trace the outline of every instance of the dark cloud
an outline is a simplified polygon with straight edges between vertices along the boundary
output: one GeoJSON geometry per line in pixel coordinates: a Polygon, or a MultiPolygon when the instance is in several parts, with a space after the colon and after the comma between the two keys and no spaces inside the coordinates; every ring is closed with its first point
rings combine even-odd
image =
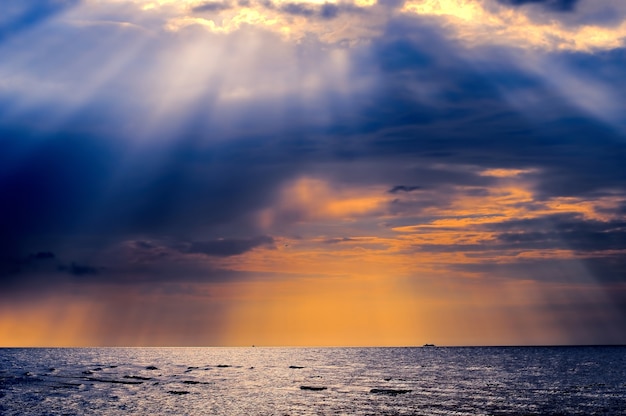
{"type": "Polygon", "coordinates": [[[575,7],[579,0],[497,0],[501,3],[513,6],[519,6],[529,4],[540,4],[551,10],[564,12],[567,11],[573,11],[575,7]]]}
{"type": "Polygon", "coordinates": [[[21,256],[31,251],[27,246],[32,239],[42,234],[66,233],[74,228],[83,213],[95,204],[112,169],[109,149],[97,142],[70,137],[47,137],[41,145],[24,156],[24,143],[21,139],[28,140],[24,135],[17,133],[5,133],[6,145],[0,158],[0,204],[3,208],[0,218],[0,227],[3,231],[0,236],[0,247],[6,252],[21,256]]]}
{"type": "Polygon", "coordinates": [[[22,258],[15,257],[7,254],[8,253],[0,253],[0,280],[9,276],[15,275],[33,270],[37,270],[49,268],[48,265],[54,265],[55,254],[51,252],[39,252],[30,254],[22,258]]]}
{"type": "Polygon", "coordinates": [[[192,10],[194,13],[213,12],[225,10],[233,8],[231,4],[227,2],[205,2],[193,7],[192,10]]]}
{"type": "MultiPolygon", "coordinates": [[[[456,57],[453,47],[437,39],[436,34],[428,38],[430,45],[405,35],[414,31],[397,22],[387,35],[376,41],[372,48],[380,69],[384,94],[376,100],[379,105],[363,108],[364,120],[360,127],[379,132],[359,139],[370,144],[370,152],[384,157],[392,154],[398,164],[404,157],[418,158],[423,161],[505,168],[538,168],[538,191],[542,197],[590,195],[603,187],[622,189],[626,173],[618,161],[625,157],[624,134],[573,107],[565,97],[560,97],[542,80],[525,73],[494,56],[489,65],[476,72],[459,69],[465,64],[456,57]],[[531,121],[523,116],[525,108],[512,106],[502,93],[521,97],[531,95],[541,98],[528,109],[529,113],[551,115],[536,117],[531,121]],[[421,96],[415,93],[426,89],[430,94],[421,96]],[[589,153],[580,152],[585,148],[589,153]]],[[[621,65],[624,61],[623,51],[604,56],[565,54],[561,56],[567,68],[574,68],[590,77],[594,72],[588,64],[595,61],[607,74],[607,85],[620,85],[616,77],[625,75],[621,65]],[[584,67],[573,60],[588,60],[584,67]]]]}
{"type": "Polygon", "coordinates": [[[393,194],[403,192],[413,192],[411,191],[422,189],[420,186],[414,186],[396,185],[388,191],[388,192],[393,194]]]}
{"type": "Polygon", "coordinates": [[[285,3],[278,7],[272,2],[260,2],[265,8],[274,10],[278,8],[280,12],[291,15],[326,20],[331,20],[336,18],[342,14],[361,14],[366,13],[365,9],[359,7],[349,3],[326,3],[319,5],[300,3],[292,3],[294,2],[285,3]]]}
{"type": "Polygon", "coordinates": [[[587,220],[578,215],[556,214],[535,219],[513,220],[504,222],[489,228],[504,231],[497,236],[497,241],[510,247],[527,248],[563,248],[585,252],[592,252],[612,250],[620,250],[626,248],[626,221],[622,220],[603,221],[595,220],[587,220]]]}
{"type": "Polygon", "coordinates": [[[320,11],[320,16],[325,19],[332,19],[338,16],[341,10],[339,6],[335,4],[329,3],[325,3],[321,6],[320,11]]]}
{"type": "Polygon", "coordinates": [[[497,262],[491,261],[485,262],[449,265],[451,270],[475,273],[482,276],[491,276],[495,278],[530,280],[588,285],[592,286],[597,284],[601,284],[609,287],[614,284],[621,284],[626,283],[626,260],[621,256],[592,257],[557,259],[520,259],[512,258],[497,262]]]}
{"type": "Polygon", "coordinates": [[[377,0],[377,4],[385,7],[392,8],[399,8],[403,6],[406,1],[407,0],[377,0]]]}
{"type": "Polygon", "coordinates": [[[286,3],[280,7],[282,11],[288,14],[309,17],[315,15],[315,10],[307,5],[303,3],[286,3]]]}
{"type": "Polygon", "coordinates": [[[58,266],[58,270],[62,272],[66,272],[76,276],[93,275],[100,273],[100,271],[98,268],[86,265],[81,265],[76,263],[72,263],[69,265],[62,265],[58,266]]]}
{"type": "Polygon", "coordinates": [[[57,272],[68,273],[75,276],[92,275],[97,274],[105,269],[99,268],[73,262],[66,264],[59,260],[55,254],[49,251],[45,251],[27,255],[27,256],[21,259],[12,258],[0,263],[3,267],[5,274],[0,274],[0,276],[5,278],[10,275],[46,274],[57,272]]]}
{"type": "Polygon", "coordinates": [[[356,239],[345,237],[341,238],[333,238],[324,240],[324,243],[327,244],[336,244],[346,242],[350,242],[357,241],[356,239]]]}
{"type": "Polygon", "coordinates": [[[493,239],[486,239],[477,244],[453,244],[447,245],[429,244],[419,245],[418,250],[428,252],[484,252],[486,256],[501,255],[508,251],[516,254],[527,251],[544,250],[569,250],[588,256],[592,253],[608,252],[607,256],[616,250],[624,250],[626,246],[626,220],[613,220],[605,221],[586,219],[578,214],[552,214],[536,218],[506,220],[499,222],[474,227],[472,231],[489,231],[496,235],[493,239]]]}
{"type": "MultiPolygon", "coordinates": [[[[129,243],[129,251],[115,253],[115,250],[96,250],[91,247],[85,251],[88,257],[79,261],[66,261],[64,257],[56,255],[49,257],[47,252],[32,254],[20,259],[12,259],[10,264],[0,258],[0,295],[0,299],[7,299],[16,296],[27,296],[32,299],[40,296],[57,295],[70,293],[81,294],[104,294],[111,290],[136,290],[143,293],[147,291],[170,294],[184,286],[192,293],[199,286],[212,283],[275,278],[278,274],[240,272],[218,268],[211,264],[210,258],[228,256],[249,250],[260,245],[270,244],[269,238],[259,237],[250,239],[230,240],[224,244],[208,244],[153,242],[138,241],[129,243]],[[195,253],[207,254],[201,261],[190,255],[195,253]]],[[[77,251],[70,245],[71,251],[77,251]]]]}
{"type": "Polygon", "coordinates": [[[70,286],[81,287],[106,282],[109,278],[106,274],[107,270],[103,267],[95,267],[84,263],[72,262],[65,262],[54,253],[49,251],[43,251],[29,254],[21,258],[9,258],[0,256],[0,298],[15,294],[28,292],[35,294],[50,292],[61,292],[70,286]]]}
{"type": "MultiPolygon", "coordinates": [[[[607,28],[616,28],[624,21],[626,10],[620,0],[587,1],[583,2],[576,0],[495,0],[501,4],[512,7],[529,6],[523,8],[524,12],[531,21],[541,25],[549,24],[556,20],[565,27],[574,28],[578,28],[589,25],[600,26],[607,28]]],[[[604,52],[598,51],[590,55],[602,54],[604,52]]]]}
{"type": "Polygon", "coordinates": [[[259,4],[265,8],[269,10],[273,10],[276,9],[276,6],[272,0],[259,0],[258,3],[259,4]]]}
{"type": "Polygon", "coordinates": [[[135,241],[134,244],[136,248],[141,249],[152,249],[156,247],[153,243],[148,242],[144,241],[135,241]]]}
{"type": "MultiPolygon", "coordinates": [[[[617,255],[598,257],[589,257],[581,260],[582,265],[588,274],[594,281],[607,282],[626,283],[626,261],[623,255],[617,255]]],[[[626,293],[622,293],[622,297],[620,301],[621,305],[626,308],[626,293]]]]}
{"type": "Polygon", "coordinates": [[[40,260],[43,259],[54,259],[55,257],[54,253],[50,252],[39,252],[35,254],[28,257],[40,260]]]}
{"type": "Polygon", "coordinates": [[[274,239],[269,236],[258,236],[258,237],[239,239],[219,239],[211,241],[194,242],[184,245],[181,251],[188,253],[198,253],[210,256],[225,257],[233,256],[243,254],[257,247],[262,246],[271,245],[274,243],[274,239]]]}

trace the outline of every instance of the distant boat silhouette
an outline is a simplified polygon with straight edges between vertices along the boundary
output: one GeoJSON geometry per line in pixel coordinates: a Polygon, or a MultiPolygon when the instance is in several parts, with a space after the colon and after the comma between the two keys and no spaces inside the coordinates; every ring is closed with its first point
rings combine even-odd
{"type": "Polygon", "coordinates": [[[427,343],[428,344],[424,344],[423,347],[436,347],[436,346],[435,344],[431,344],[427,343]]]}

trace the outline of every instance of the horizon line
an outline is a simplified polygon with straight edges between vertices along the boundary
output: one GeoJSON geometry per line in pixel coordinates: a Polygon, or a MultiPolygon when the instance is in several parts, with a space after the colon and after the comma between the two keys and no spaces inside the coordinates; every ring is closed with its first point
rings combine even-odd
{"type": "Polygon", "coordinates": [[[626,347],[626,344],[521,344],[463,345],[438,345],[434,344],[412,345],[310,345],[234,345],[228,346],[224,345],[184,346],[177,345],[161,346],[150,345],[140,346],[109,345],[99,346],[95,345],[87,346],[30,346],[26,345],[20,346],[0,346],[0,349],[82,349],[105,348],[113,349],[118,348],[123,348],[127,349],[136,348],[148,348],[155,349],[178,348],[182,349],[203,348],[211,349],[228,348],[282,348],[305,349],[312,348],[325,349],[348,348],[378,348],[382,349],[401,348],[421,348],[425,349],[448,348],[532,348],[543,347],[547,348],[554,347],[626,347]]]}

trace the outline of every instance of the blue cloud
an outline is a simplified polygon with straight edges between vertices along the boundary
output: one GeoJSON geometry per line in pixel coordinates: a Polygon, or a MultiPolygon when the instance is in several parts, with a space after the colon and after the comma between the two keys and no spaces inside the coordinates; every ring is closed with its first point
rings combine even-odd
{"type": "Polygon", "coordinates": [[[579,0],[498,0],[498,2],[509,5],[515,6],[519,6],[529,4],[540,4],[551,10],[564,12],[565,11],[573,11],[575,7],[579,0]]]}
{"type": "Polygon", "coordinates": [[[78,5],[81,0],[45,0],[33,1],[29,0],[17,1],[4,0],[0,2],[3,11],[0,17],[0,42],[10,37],[39,24],[62,12],[78,5]]]}

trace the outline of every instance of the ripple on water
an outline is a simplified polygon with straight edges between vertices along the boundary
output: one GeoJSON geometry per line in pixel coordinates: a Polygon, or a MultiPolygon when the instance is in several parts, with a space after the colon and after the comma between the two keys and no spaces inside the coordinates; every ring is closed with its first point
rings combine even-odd
{"type": "Polygon", "coordinates": [[[626,407],[626,347],[590,348],[328,348],[257,348],[161,348],[45,349],[0,349],[0,415],[78,414],[162,414],[216,415],[277,414],[432,415],[590,415],[620,415],[626,407]]]}

